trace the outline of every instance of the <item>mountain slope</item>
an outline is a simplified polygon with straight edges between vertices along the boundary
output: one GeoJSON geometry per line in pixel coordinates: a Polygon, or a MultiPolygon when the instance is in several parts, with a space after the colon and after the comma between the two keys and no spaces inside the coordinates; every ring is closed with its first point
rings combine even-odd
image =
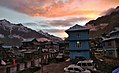
{"type": "Polygon", "coordinates": [[[112,30],[114,29],[112,28],[119,26],[119,5],[118,7],[114,9],[115,10],[110,13],[110,14],[97,18],[96,20],[92,20],[87,23],[86,24],[85,26],[91,29],[90,33],[90,37],[92,38],[96,37],[100,37],[102,34],[106,34],[110,32],[112,30]],[[92,29],[93,29],[93,30],[92,31],[92,29]]]}
{"type": "Polygon", "coordinates": [[[48,34],[50,33],[44,32],[41,30],[37,32],[45,36],[51,40],[58,42],[58,41],[62,41],[62,39],[53,35],[48,34]]]}
{"type": "Polygon", "coordinates": [[[21,41],[25,39],[32,38],[46,38],[50,40],[54,40],[54,38],[52,39],[50,39],[50,37],[39,33],[34,30],[31,29],[26,27],[21,24],[15,24],[11,23],[8,21],[4,19],[5,20],[0,20],[0,40],[5,43],[5,45],[17,46],[21,45],[21,41]]]}

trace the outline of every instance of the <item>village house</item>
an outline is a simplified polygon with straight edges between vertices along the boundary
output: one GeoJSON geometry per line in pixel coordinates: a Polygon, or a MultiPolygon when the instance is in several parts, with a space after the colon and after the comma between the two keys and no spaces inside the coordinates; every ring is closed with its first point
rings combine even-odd
{"type": "Polygon", "coordinates": [[[90,55],[89,40],[89,29],[85,27],[81,26],[77,24],[75,25],[74,26],[69,28],[69,29],[65,31],[69,36],[68,35],[69,47],[70,55],[69,55],[71,59],[75,59],[77,57],[83,57],[87,59],[90,59],[91,55],[90,55]]]}
{"type": "Polygon", "coordinates": [[[35,55],[36,54],[41,53],[40,44],[37,39],[33,38],[28,38],[30,39],[26,39],[23,41],[19,51],[20,51],[25,59],[32,59],[35,55]]]}
{"type": "Polygon", "coordinates": [[[119,27],[115,27],[113,31],[111,31],[108,35],[107,33],[108,37],[107,38],[103,38],[103,42],[102,40],[104,50],[105,52],[105,56],[117,58],[119,58],[119,27]]]}
{"type": "Polygon", "coordinates": [[[37,40],[38,39],[32,38],[28,39],[24,39],[26,40],[22,41],[22,46],[19,48],[24,49],[30,50],[29,49],[31,50],[36,49],[37,49],[37,48],[39,44],[37,40]]]}
{"type": "Polygon", "coordinates": [[[41,47],[42,45],[42,52],[46,52],[55,53],[57,51],[59,51],[59,44],[56,42],[49,41],[45,41],[44,43],[43,41],[41,47]]]}
{"type": "MultiPolygon", "coordinates": [[[[2,43],[0,43],[0,61],[4,61],[4,63],[8,64],[12,64],[13,59],[16,58],[16,53],[15,55],[14,47],[10,46],[4,46],[4,44],[2,43]]],[[[1,62],[0,64],[1,66],[1,62]]]]}

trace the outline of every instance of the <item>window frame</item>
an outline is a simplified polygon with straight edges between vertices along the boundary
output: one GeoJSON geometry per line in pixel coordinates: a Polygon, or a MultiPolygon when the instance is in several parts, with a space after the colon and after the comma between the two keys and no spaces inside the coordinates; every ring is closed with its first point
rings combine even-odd
{"type": "Polygon", "coordinates": [[[79,41],[76,42],[76,47],[79,48],[81,48],[81,42],[79,41]]]}
{"type": "Polygon", "coordinates": [[[76,37],[80,38],[78,37],[80,37],[80,33],[78,31],[76,34],[76,37]]]}

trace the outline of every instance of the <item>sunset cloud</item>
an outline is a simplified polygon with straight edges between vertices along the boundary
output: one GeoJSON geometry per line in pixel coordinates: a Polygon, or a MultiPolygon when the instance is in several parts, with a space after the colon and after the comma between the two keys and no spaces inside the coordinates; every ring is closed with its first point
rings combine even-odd
{"type": "Polygon", "coordinates": [[[81,17],[83,18],[72,18],[64,20],[54,20],[50,22],[49,21],[49,25],[54,26],[59,26],[64,27],[73,25],[71,24],[78,21],[87,21],[89,19],[85,18],[81,17]]]}
{"type": "Polygon", "coordinates": [[[68,36],[64,31],[66,30],[64,29],[51,29],[53,30],[49,29],[44,29],[44,31],[48,32],[53,35],[58,33],[60,34],[54,36],[60,36],[58,37],[64,38],[68,36]]]}
{"type": "Polygon", "coordinates": [[[104,10],[108,9],[108,7],[114,7],[114,5],[118,5],[119,4],[119,0],[23,0],[25,1],[19,0],[0,0],[0,5],[5,6],[12,9],[25,13],[32,16],[38,16],[53,17],[67,16],[76,15],[84,15],[88,16],[93,15],[98,16],[98,14],[104,10]]]}
{"type": "Polygon", "coordinates": [[[12,20],[10,21],[15,21],[19,23],[21,21],[26,26],[31,27],[31,28],[36,30],[40,30],[40,29],[57,35],[62,36],[62,33],[65,37],[67,35],[64,33],[64,29],[65,30],[71,26],[77,23],[79,23],[81,25],[85,25],[85,22],[88,22],[90,20],[95,19],[101,15],[110,14],[117,5],[119,5],[119,0],[0,0],[0,7],[3,7],[8,10],[5,11],[7,12],[3,11],[5,10],[0,8],[1,13],[0,17],[8,19],[12,20]]]}

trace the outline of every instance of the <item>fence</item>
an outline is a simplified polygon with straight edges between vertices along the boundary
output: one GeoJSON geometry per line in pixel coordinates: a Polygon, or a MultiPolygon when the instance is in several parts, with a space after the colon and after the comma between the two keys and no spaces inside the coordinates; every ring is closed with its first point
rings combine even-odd
{"type": "Polygon", "coordinates": [[[40,66],[41,62],[46,61],[48,61],[49,58],[53,58],[56,57],[56,53],[54,54],[47,54],[42,56],[42,57],[36,59],[30,60],[32,61],[27,61],[23,63],[18,63],[15,65],[14,65],[0,66],[0,73],[16,73],[20,71],[24,70],[31,67],[40,66]]]}

